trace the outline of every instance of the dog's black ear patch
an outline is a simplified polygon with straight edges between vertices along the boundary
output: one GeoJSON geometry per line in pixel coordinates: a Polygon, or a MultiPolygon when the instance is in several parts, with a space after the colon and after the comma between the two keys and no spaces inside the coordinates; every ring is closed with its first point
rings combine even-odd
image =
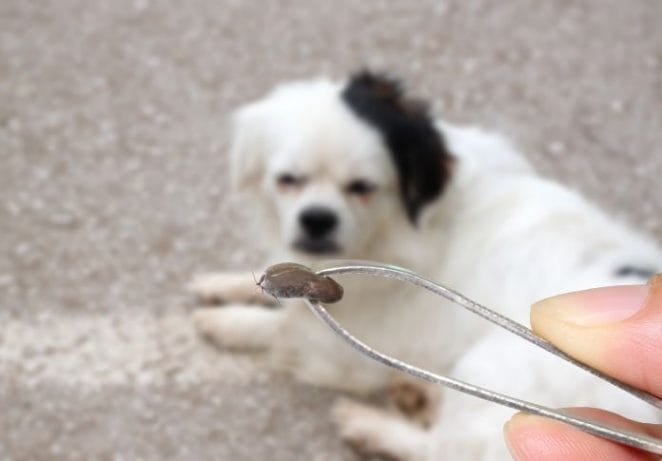
{"type": "Polygon", "coordinates": [[[453,158],[447,150],[442,135],[436,128],[428,112],[428,108],[423,102],[406,98],[398,81],[391,78],[366,71],[362,71],[351,78],[341,96],[353,112],[376,128],[384,138],[399,175],[401,197],[410,220],[415,224],[423,206],[435,199],[443,190],[450,177],[453,158]]]}

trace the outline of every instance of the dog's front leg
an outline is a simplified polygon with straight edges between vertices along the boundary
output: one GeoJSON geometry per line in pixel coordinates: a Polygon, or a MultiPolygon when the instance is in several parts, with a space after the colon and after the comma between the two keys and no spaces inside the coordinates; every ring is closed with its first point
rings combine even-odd
{"type": "Polygon", "coordinates": [[[195,327],[199,334],[218,346],[229,349],[256,350],[267,348],[274,343],[283,315],[282,310],[248,305],[233,304],[218,308],[199,308],[193,314],[193,320],[195,327]]]}
{"type": "Polygon", "coordinates": [[[196,296],[199,302],[205,305],[215,305],[229,303],[256,304],[267,306],[274,305],[275,299],[263,293],[257,285],[256,275],[250,272],[217,272],[198,275],[194,277],[187,287],[189,292],[196,296]]]}

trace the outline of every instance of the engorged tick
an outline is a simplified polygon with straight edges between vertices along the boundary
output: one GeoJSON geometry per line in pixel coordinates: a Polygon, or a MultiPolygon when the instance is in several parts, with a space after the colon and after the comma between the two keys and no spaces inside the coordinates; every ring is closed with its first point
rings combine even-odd
{"type": "Polygon", "coordinates": [[[315,274],[310,268],[300,264],[287,262],[289,263],[281,263],[268,267],[257,283],[264,291],[276,298],[305,298],[313,302],[332,303],[340,301],[343,296],[343,288],[331,278],[315,274]]]}

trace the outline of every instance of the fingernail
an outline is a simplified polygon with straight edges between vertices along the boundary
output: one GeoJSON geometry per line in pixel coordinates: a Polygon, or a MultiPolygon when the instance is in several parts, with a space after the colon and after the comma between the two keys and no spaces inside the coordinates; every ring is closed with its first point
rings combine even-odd
{"type": "Polygon", "coordinates": [[[578,326],[585,327],[595,327],[620,322],[633,316],[643,308],[650,288],[644,285],[636,285],[634,286],[621,286],[592,289],[555,296],[536,303],[532,308],[532,319],[542,316],[578,326]]]}

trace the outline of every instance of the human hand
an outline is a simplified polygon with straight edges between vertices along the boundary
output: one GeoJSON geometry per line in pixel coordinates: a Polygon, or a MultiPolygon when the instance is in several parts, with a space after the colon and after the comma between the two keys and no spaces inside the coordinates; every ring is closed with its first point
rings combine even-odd
{"type": "MultiPolygon", "coordinates": [[[[535,304],[532,309],[531,320],[534,332],[570,355],[620,380],[657,396],[662,396],[662,273],[649,281],[648,285],[607,287],[566,294],[546,299],[535,304]]],[[[550,461],[554,460],[575,461],[591,459],[606,461],[662,460],[660,456],[635,450],[585,433],[567,425],[544,418],[518,413],[506,424],[504,431],[511,454],[518,461],[550,461]]],[[[662,425],[637,423],[601,410],[582,408],[574,410],[579,414],[613,424],[638,430],[662,439],[662,425]]]]}

